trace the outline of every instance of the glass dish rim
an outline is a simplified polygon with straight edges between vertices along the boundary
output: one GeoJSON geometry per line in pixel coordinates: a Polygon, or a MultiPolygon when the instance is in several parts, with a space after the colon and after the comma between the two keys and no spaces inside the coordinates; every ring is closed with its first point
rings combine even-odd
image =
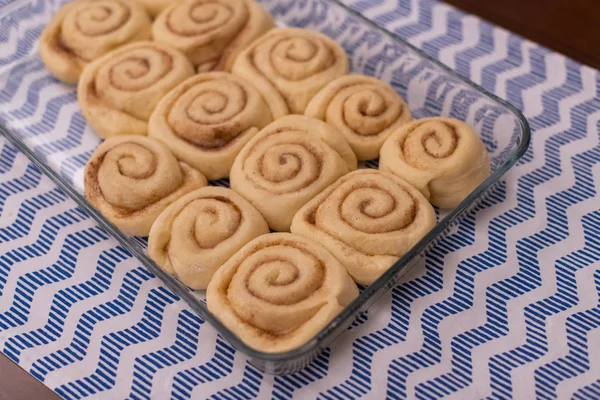
{"type": "MultiPolygon", "coordinates": [[[[309,355],[317,349],[322,342],[335,332],[337,327],[356,315],[368,303],[391,288],[395,274],[407,272],[412,261],[422,252],[446,229],[464,214],[468,208],[507,173],[526,152],[529,146],[531,135],[531,130],[527,119],[516,107],[470,80],[397,35],[372,21],[337,0],[323,0],[340,8],[371,28],[377,30],[439,68],[444,72],[509,110],[515,117],[519,123],[522,134],[522,139],[517,148],[502,165],[492,172],[488,178],[443,219],[424,237],[372,284],[364,289],[357,298],[311,339],[300,347],[281,353],[267,353],[249,347],[205,308],[189,289],[158,267],[141,248],[132,241],[131,237],[124,234],[107,220],[80,194],[62,177],[51,168],[18,137],[11,132],[4,122],[0,121],[0,133],[4,136],[34,163],[47,176],[91,217],[164,284],[191,307],[199,316],[209,323],[235,348],[250,357],[250,361],[257,360],[267,363],[289,362],[309,355]]],[[[4,18],[22,3],[24,5],[34,0],[11,0],[0,6],[0,18],[4,18]]]]}

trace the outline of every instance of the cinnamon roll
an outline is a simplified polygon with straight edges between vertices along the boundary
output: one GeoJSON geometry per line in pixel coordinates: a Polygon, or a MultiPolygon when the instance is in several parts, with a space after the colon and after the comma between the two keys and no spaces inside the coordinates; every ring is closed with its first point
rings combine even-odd
{"type": "Polygon", "coordinates": [[[338,180],[301,208],[294,217],[291,227],[293,233],[318,241],[338,259],[357,283],[368,285],[372,283],[388,269],[429,231],[433,228],[436,222],[435,211],[421,193],[405,181],[390,173],[367,169],[362,169],[348,174],[338,180]]]}
{"type": "Polygon", "coordinates": [[[278,118],[287,114],[302,114],[310,100],[318,91],[331,81],[347,73],[349,68],[346,53],[336,42],[321,33],[297,28],[287,28],[283,29],[274,29],[255,41],[238,56],[233,66],[232,72],[254,83],[261,92],[271,108],[274,118],[278,118]]]}
{"type": "Polygon", "coordinates": [[[183,54],[167,46],[152,42],[137,42],[117,49],[94,61],[85,68],[78,86],[78,99],[81,110],[88,122],[101,137],[106,138],[126,134],[146,135],[148,128],[148,121],[153,110],[166,93],[195,73],[193,67],[183,54]]]}
{"type": "Polygon", "coordinates": [[[155,17],[159,14],[166,8],[174,3],[180,0],[136,0],[139,4],[143,6],[149,14],[153,17],[155,17]]]}
{"type": "Polygon", "coordinates": [[[382,144],[393,131],[411,120],[411,113],[403,100],[389,84],[375,78],[359,75],[348,75],[339,78],[329,83],[315,95],[309,103],[304,113],[305,115],[323,120],[337,128],[347,140],[357,156],[358,160],[368,160],[377,158],[382,144]]]}
{"type": "Polygon", "coordinates": [[[271,115],[258,91],[248,82],[236,76],[224,72],[201,73],[185,81],[164,97],[151,116],[149,126],[149,135],[163,141],[179,159],[199,170],[210,180],[216,180],[227,176],[235,158],[245,144],[260,130],[272,121],[271,115]]]}
{"type": "Polygon", "coordinates": [[[389,171],[405,179],[420,191],[433,204],[441,208],[454,208],[490,175],[490,160],[484,144],[474,131],[466,124],[458,120],[447,118],[427,118],[412,122],[395,131],[382,146],[379,168],[384,171],[389,171]]]}
{"type": "Polygon", "coordinates": [[[59,79],[67,83],[76,83],[79,78],[84,67],[92,61],[104,55],[114,49],[126,43],[151,39],[151,21],[146,11],[132,0],[77,0],[62,6],[42,33],[40,39],[40,56],[47,68],[59,79]]]}
{"type": "Polygon", "coordinates": [[[231,187],[252,203],[265,218],[271,229],[278,231],[288,231],[292,218],[298,209],[322,190],[337,179],[357,167],[356,157],[342,135],[329,125],[321,121],[304,116],[290,115],[273,122],[251,139],[241,151],[234,163],[230,175],[231,187]]]}
{"type": "Polygon", "coordinates": [[[271,16],[266,12],[253,0],[183,0],[170,5],[158,16],[153,25],[152,32],[154,40],[169,45],[182,51],[197,67],[199,72],[206,72],[214,70],[222,70],[229,71],[235,58],[242,49],[274,26],[274,22],[271,16]]]}
{"type": "Polygon", "coordinates": [[[89,202],[122,231],[131,235],[142,236],[148,235],[152,224],[163,210],[180,197],[207,184],[207,180],[202,174],[183,163],[178,162],[171,152],[158,140],[146,137],[129,135],[116,137],[106,140],[97,148],[86,165],[84,177],[85,194],[89,202]]]}
{"type": "Polygon", "coordinates": [[[274,353],[287,351],[300,346],[310,340],[358,296],[358,288],[337,260],[318,243],[289,233],[274,233],[261,236],[246,245],[217,270],[208,286],[206,299],[209,311],[251,348],[265,352],[274,353]]]}
{"type": "Polygon", "coordinates": [[[182,197],[172,204],[161,213],[152,226],[149,237],[148,250],[150,257],[162,268],[179,279],[190,288],[198,290],[206,288],[215,271],[236,252],[253,239],[269,232],[267,224],[258,211],[248,202],[232,190],[219,187],[204,187],[182,197]]]}

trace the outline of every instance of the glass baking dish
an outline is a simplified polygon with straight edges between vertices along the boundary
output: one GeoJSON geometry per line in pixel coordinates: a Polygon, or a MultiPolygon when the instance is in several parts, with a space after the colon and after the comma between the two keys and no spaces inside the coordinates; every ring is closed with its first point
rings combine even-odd
{"type": "MultiPolygon", "coordinates": [[[[33,161],[105,229],[203,318],[212,324],[233,346],[247,355],[253,365],[268,373],[283,374],[295,372],[309,363],[338,336],[351,325],[355,318],[387,291],[466,215],[476,207],[526,151],[530,138],[529,126],[522,114],[514,107],[467,80],[396,36],[378,27],[355,12],[333,0],[258,0],[274,17],[279,25],[300,27],[322,32],[339,42],[348,53],[352,72],[376,77],[390,83],[407,102],[414,117],[443,116],[456,118],[470,124],[482,138],[491,157],[492,175],[455,209],[450,212],[440,213],[437,226],[372,285],[361,290],[360,296],[314,338],[301,347],[285,353],[271,354],[255,351],[244,344],[213,316],[207,310],[203,293],[193,292],[157,267],[146,253],[146,239],[132,238],[121,233],[88,204],[83,194],[83,171],[88,158],[101,140],[87,125],[78,107],[75,88],[58,82],[47,72],[38,55],[37,44],[41,31],[64,1],[52,0],[16,0],[0,8],[0,131],[33,161]]],[[[210,183],[227,187],[227,179],[210,183]]],[[[375,161],[367,163],[364,167],[377,168],[375,161]]]]}

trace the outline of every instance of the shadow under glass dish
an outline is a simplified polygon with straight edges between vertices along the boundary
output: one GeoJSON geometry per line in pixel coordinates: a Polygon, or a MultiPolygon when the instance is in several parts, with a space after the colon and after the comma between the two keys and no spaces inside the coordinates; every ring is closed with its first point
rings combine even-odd
{"type": "MultiPolygon", "coordinates": [[[[359,314],[365,311],[415,265],[471,211],[479,205],[504,175],[526,151],[530,140],[530,129],[523,115],[511,105],[475,85],[396,36],[385,31],[335,0],[258,0],[280,25],[305,28],[324,33],[339,42],[349,55],[351,73],[373,76],[390,83],[409,105],[414,118],[441,116],[456,118],[471,125],[484,142],[491,158],[491,175],[454,210],[439,215],[438,225],[372,285],[363,289],[359,297],[312,339],[301,347],[284,353],[270,354],[251,349],[236,337],[207,310],[203,293],[193,292],[156,266],[146,253],[146,239],[125,236],[88,204],[83,194],[83,172],[86,162],[101,139],[88,127],[78,108],[75,88],[60,83],[50,75],[39,58],[36,45],[41,31],[64,2],[52,0],[16,0],[0,8],[0,30],[8,37],[1,43],[0,72],[0,131],[34,162],[112,236],[204,319],[210,323],[237,349],[246,354],[252,364],[264,371],[276,374],[291,374],[307,365],[354,321],[359,314]]],[[[210,183],[228,187],[227,179],[210,183]]],[[[369,161],[365,167],[377,168],[377,161],[369,161]]]]}

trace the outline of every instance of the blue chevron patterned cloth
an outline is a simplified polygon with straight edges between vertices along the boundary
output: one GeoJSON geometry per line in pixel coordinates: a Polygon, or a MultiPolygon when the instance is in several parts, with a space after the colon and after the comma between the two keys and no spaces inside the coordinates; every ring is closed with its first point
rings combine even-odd
{"type": "MultiPolygon", "coordinates": [[[[17,150],[0,138],[0,350],[63,398],[143,399],[190,398],[238,399],[247,398],[437,398],[600,399],[600,194],[600,73],[434,0],[345,0],[348,5],[523,110],[533,128],[532,147],[491,198],[430,253],[425,263],[369,310],[369,314],[306,369],[286,377],[267,376],[249,364],[243,354],[237,352],[102,230],[17,150]]],[[[1,54],[0,66],[13,55],[1,54]]],[[[6,41],[7,32],[0,32],[0,41],[6,41]]]]}

